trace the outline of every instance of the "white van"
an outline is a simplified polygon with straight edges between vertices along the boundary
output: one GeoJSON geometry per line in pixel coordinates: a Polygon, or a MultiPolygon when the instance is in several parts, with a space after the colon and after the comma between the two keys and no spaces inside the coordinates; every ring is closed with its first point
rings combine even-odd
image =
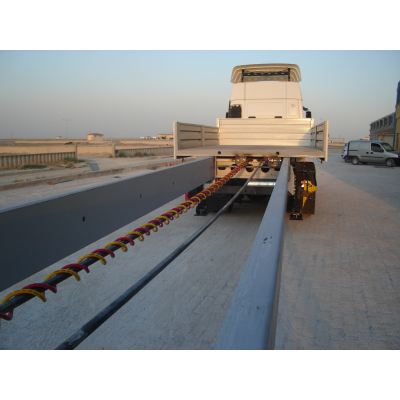
{"type": "Polygon", "coordinates": [[[350,162],[354,165],[372,163],[379,163],[384,164],[389,167],[393,167],[395,165],[400,165],[400,152],[393,150],[392,146],[385,142],[375,141],[358,140],[356,141],[349,141],[347,150],[347,154],[345,157],[345,162],[350,162]]]}

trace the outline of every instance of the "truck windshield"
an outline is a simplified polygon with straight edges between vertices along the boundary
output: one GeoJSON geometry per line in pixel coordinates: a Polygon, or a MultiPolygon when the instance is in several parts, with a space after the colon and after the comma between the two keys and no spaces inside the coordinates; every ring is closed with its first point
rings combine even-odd
{"type": "Polygon", "coordinates": [[[392,146],[387,143],[381,143],[382,147],[386,150],[389,151],[393,151],[393,150],[392,146]]]}

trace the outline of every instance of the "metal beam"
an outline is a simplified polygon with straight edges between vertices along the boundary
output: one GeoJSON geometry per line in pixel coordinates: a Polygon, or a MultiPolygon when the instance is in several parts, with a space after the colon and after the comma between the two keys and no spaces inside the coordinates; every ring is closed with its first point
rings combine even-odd
{"type": "Polygon", "coordinates": [[[277,181],[246,264],[215,346],[215,350],[232,349],[274,349],[280,285],[284,227],[286,213],[287,193],[287,186],[289,179],[289,158],[284,158],[277,181]]]}
{"type": "Polygon", "coordinates": [[[147,173],[139,176],[120,179],[116,182],[105,183],[68,193],[0,209],[0,239],[1,247],[0,292],[9,287],[129,223],[196,187],[214,178],[214,159],[206,158],[147,173]]]}

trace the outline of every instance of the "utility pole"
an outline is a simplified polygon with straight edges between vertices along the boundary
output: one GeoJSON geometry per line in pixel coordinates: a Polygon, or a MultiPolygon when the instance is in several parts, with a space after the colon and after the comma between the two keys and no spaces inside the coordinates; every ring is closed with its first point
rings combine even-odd
{"type": "Polygon", "coordinates": [[[66,137],[68,140],[68,135],[67,122],[72,121],[69,119],[63,119],[66,123],[66,137]]]}

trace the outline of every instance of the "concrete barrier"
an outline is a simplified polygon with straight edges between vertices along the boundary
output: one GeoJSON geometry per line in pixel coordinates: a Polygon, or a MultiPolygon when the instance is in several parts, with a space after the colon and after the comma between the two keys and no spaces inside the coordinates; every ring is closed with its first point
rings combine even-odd
{"type": "Polygon", "coordinates": [[[115,157],[116,155],[117,157],[120,152],[124,152],[127,156],[132,155],[136,152],[148,153],[149,154],[151,153],[157,155],[172,155],[173,153],[173,146],[145,147],[136,147],[134,148],[122,146],[115,146],[115,157]]]}
{"type": "Polygon", "coordinates": [[[15,167],[27,164],[48,164],[61,161],[66,157],[77,157],[77,146],[0,146],[0,168],[15,167]]]}

